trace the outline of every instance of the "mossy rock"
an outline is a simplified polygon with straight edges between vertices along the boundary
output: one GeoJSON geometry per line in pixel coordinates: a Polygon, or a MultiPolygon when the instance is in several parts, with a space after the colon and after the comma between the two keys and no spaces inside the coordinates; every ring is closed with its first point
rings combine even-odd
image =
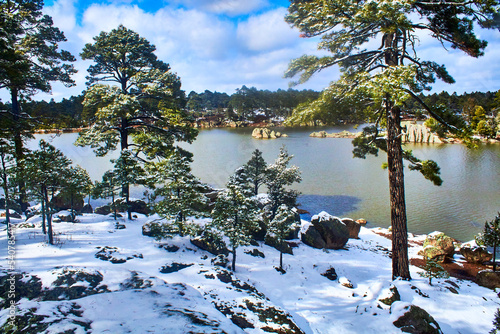
{"type": "Polygon", "coordinates": [[[380,302],[386,305],[391,306],[394,302],[402,300],[401,299],[398,289],[396,287],[392,285],[389,289],[387,297],[379,299],[380,302]]]}
{"type": "Polygon", "coordinates": [[[433,317],[429,315],[429,313],[423,309],[419,307],[414,305],[410,305],[405,308],[406,312],[392,323],[397,327],[403,332],[415,334],[442,334],[442,332],[439,325],[433,317]]]}
{"type": "Polygon", "coordinates": [[[428,236],[424,242],[423,246],[424,256],[425,256],[438,262],[446,262],[453,258],[455,250],[455,246],[454,241],[451,237],[447,236],[443,233],[428,236]]]}

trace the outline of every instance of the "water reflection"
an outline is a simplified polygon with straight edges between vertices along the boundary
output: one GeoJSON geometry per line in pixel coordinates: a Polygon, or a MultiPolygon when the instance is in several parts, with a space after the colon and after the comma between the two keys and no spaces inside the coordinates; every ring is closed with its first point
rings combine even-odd
{"type": "Polygon", "coordinates": [[[302,219],[310,220],[312,216],[321,212],[325,211],[332,215],[337,216],[341,218],[345,216],[345,215],[358,209],[358,204],[362,201],[358,197],[342,195],[301,195],[298,199],[298,207],[309,212],[301,215],[302,219]]]}

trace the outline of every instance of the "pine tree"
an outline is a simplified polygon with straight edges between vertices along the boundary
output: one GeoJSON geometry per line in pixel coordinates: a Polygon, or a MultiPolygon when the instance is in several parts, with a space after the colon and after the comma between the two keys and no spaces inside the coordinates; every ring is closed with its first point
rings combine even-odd
{"type": "Polygon", "coordinates": [[[278,207],[275,217],[268,223],[267,229],[267,234],[277,239],[280,246],[280,262],[279,269],[283,272],[283,251],[284,245],[286,238],[290,233],[293,229],[295,221],[295,214],[287,205],[283,204],[278,207]]]}
{"type": "Polygon", "coordinates": [[[264,183],[268,190],[268,194],[270,201],[270,206],[268,214],[268,219],[271,220],[275,217],[278,207],[283,204],[287,205],[289,207],[294,207],[296,204],[296,200],[299,194],[297,191],[288,189],[285,188],[291,185],[302,180],[298,166],[292,166],[288,167],[290,161],[293,157],[293,155],[289,155],[284,145],[280,150],[280,154],[273,164],[271,164],[266,167],[264,183]]]}
{"type": "Polygon", "coordinates": [[[264,183],[266,168],[266,163],[262,156],[262,152],[260,150],[256,149],[252,154],[251,158],[244,166],[247,174],[254,188],[254,194],[258,196],[258,190],[260,186],[264,183]]]}
{"type": "Polygon", "coordinates": [[[76,216],[74,208],[74,204],[75,198],[83,198],[91,192],[92,186],[92,181],[87,171],[78,165],[74,167],[69,167],[66,172],[64,177],[65,179],[64,186],[61,191],[61,195],[65,198],[69,198],[70,202],[70,209],[72,220],[74,223],[76,216]]]}
{"type": "MultiPolygon", "coordinates": [[[[94,61],[88,70],[89,74],[88,82],[90,86],[85,95],[84,108],[96,108],[95,121],[91,128],[81,133],[77,141],[77,145],[90,145],[98,156],[104,156],[111,150],[119,149],[122,151],[129,150],[143,159],[150,160],[167,157],[173,152],[176,142],[184,141],[191,143],[195,138],[198,131],[191,126],[191,120],[182,108],[185,101],[185,95],[181,88],[180,78],[172,72],[169,65],[157,59],[155,53],[156,47],[135,32],[121,26],[108,33],[102,32],[94,38],[94,43],[86,44],[81,54],[82,58],[94,61]]],[[[132,179],[122,184],[124,198],[129,198],[129,185],[138,183],[132,179]]],[[[131,211],[127,210],[129,219],[131,219],[131,211]]]]}
{"type": "Polygon", "coordinates": [[[491,334],[500,334],[500,309],[497,309],[495,313],[495,317],[493,323],[494,328],[488,333],[491,334]]]}
{"type": "Polygon", "coordinates": [[[186,234],[190,234],[190,229],[186,219],[191,216],[197,217],[209,215],[206,211],[208,199],[202,192],[206,187],[191,173],[190,160],[186,157],[177,152],[170,157],[159,162],[148,165],[149,174],[153,176],[153,180],[156,185],[153,195],[153,200],[160,198],[154,205],[154,210],[162,217],[173,221],[174,225],[178,227],[176,232],[182,236],[186,234]]]}
{"type": "Polygon", "coordinates": [[[297,0],[291,2],[286,20],[302,32],[302,37],[322,37],[319,48],[332,54],[320,57],[306,55],[291,61],[285,77],[293,77],[300,73],[299,84],[307,81],[316,73],[330,66],[340,66],[341,77],[324,90],[320,98],[311,107],[298,110],[303,115],[314,114],[318,104],[327,104],[334,100],[335,105],[343,108],[352,105],[367,112],[375,125],[354,142],[357,150],[355,156],[364,157],[368,154],[377,154],[380,148],[387,152],[391,209],[393,278],[411,279],[409,270],[407,224],[405,199],[403,159],[408,158],[412,169],[420,171],[435,183],[440,185],[439,170],[434,162],[418,160],[409,152],[404,152],[401,145],[401,121],[405,103],[412,99],[418,102],[424,110],[457,136],[468,139],[471,130],[464,130],[465,123],[457,120],[455,115],[425,104],[419,96],[420,92],[431,89],[431,84],[438,78],[448,83],[455,82],[443,66],[431,61],[422,60],[418,56],[416,46],[420,34],[429,34],[443,44],[463,51],[474,58],[483,55],[487,42],[476,38],[474,27],[497,28],[500,24],[497,18],[499,6],[497,1],[483,0],[462,2],[450,1],[409,1],[297,0]],[[379,125],[387,127],[386,136],[380,136],[379,125]]]}
{"type": "Polygon", "coordinates": [[[13,145],[9,141],[4,139],[0,139],[0,183],[4,194],[6,215],[5,218],[7,230],[9,230],[10,224],[10,209],[12,206],[12,201],[13,195],[16,192],[14,179],[16,174],[15,171],[16,166],[14,157],[15,151],[13,145]]]}
{"type": "Polygon", "coordinates": [[[425,265],[423,269],[426,271],[422,272],[418,272],[420,276],[429,279],[429,285],[432,285],[432,278],[448,278],[449,276],[448,272],[440,265],[434,260],[430,259],[431,258],[426,258],[426,260],[425,265]]]}
{"type": "Polygon", "coordinates": [[[111,203],[114,215],[114,219],[117,220],[117,209],[115,200],[122,188],[115,171],[111,170],[105,172],[102,177],[101,181],[95,183],[92,190],[92,198],[102,198],[104,199],[109,198],[113,199],[111,203]]]}
{"type": "Polygon", "coordinates": [[[251,233],[259,229],[258,220],[258,208],[256,200],[252,195],[252,189],[246,186],[248,179],[244,180],[244,175],[240,169],[238,173],[230,177],[226,190],[222,191],[218,196],[212,214],[212,227],[216,230],[222,231],[229,240],[232,250],[233,255],[232,262],[232,270],[235,271],[236,267],[236,251],[239,246],[248,245],[251,239],[251,233]]]}
{"type": "Polygon", "coordinates": [[[75,59],[69,52],[58,49],[58,43],[66,41],[65,35],[54,25],[51,17],[43,14],[43,0],[37,0],[28,1],[22,0],[0,1],[0,89],[5,89],[9,91],[11,98],[10,109],[1,115],[11,124],[2,131],[8,131],[14,142],[18,177],[19,199],[21,210],[25,211],[27,207],[26,193],[24,186],[23,164],[25,152],[24,143],[25,139],[32,137],[32,120],[21,108],[21,101],[28,99],[38,92],[51,92],[51,82],[56,81],[61,82],[68,87],[74,85],[71,75],[77,72],[71,64],[75,59]]]}
{"type": "Polygon", "coordinates": [[[496,271],[496,250],[500,243],[500,212],[492,221],[486,223],[482,234],[480,234],[476,237],[476,241],[479,245],[483,245],[489,247],[493,247],[493,271],[496,271]]]}
{"type": "Polygon", "coordinates": [[[35,197],[40,200],[42,204],[43,232],[48,234],[49,244],[54,245],[52,222],[52,215],[54,212],[51,203],[54,196],[57,192],[64,188],[67,181],[66,177],[70,171],[71,160],[64,156],[62,152],[42,139],[39,144],[40,148],[27,156],[26,161],[26,175],[27,185],[35,197]]]}

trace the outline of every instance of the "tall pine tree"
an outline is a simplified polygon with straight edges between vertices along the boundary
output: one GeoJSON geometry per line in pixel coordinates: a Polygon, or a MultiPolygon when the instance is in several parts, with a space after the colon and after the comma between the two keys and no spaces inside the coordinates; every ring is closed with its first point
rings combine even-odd
{"type": "MultiPolygon", "coordinates": [[[[86,44],[81,54],[82,58],[95,61],[89,68],[88,84],[91,85],[85,95],[84,108],[97,108],[94,124],[87,130],[81,133],[77,141],[78,145],[90,145],[98,156],[104,156],[111,150],[118,149],[122,151],[128,150],[141,161],[170,156],[177,141],[193,142],[198,132],[191,125],[191,120],[181,108],[185,102],[185,95],[181,88],[180,78],[172,72],[169,65],[157,59],[155,53],[156,47],[135,32],[120,25],[109,33],[102,32],[94,38],[94,43],[86,44]]],[[[122,192],[129,207],[129,185],[137,182],[123,179],[122,192]]],[[[131,212],[129,208],[127,217],[131,220],[131,212]]]]}
{"type": "Polygon", "coordinates": [[[260,186],[264,183],[266,168],[266,163],[264,159],[260,150],[256,149],[252,154],[251,158],[244,166],[248,177],[254,189],[254,194],[258,196],[258,190],[260,186]]]}
{"type": "MultiPolygon", "coordinates": [[[[286,20],[302,32],[302,37],[322,36],[319,48],[331,54],[320,57],[307,55],[291,61],[286,76],[292,77],[300,73],[299,83],[305,82],[314,74],[330,66],[339,65],[341,69],[341,77],[325,89],[316,105],[335,101],[338,106],[362,106],[369,112],[376,126],[366,132],[364,137],[355,143],[358,147],[357,156],[363,157],[369,153],[377,153],[379,149],[387,150],[391,209],[393,277],[410,278],[408,253],[407,226],[403,165],[403,158],[409,158],[411,168],[422,172],[425,177],[439,183],[439,170],[434,162],[417,160],[410,152],[404,152],[401,146],[401,120],[406,100],[415,99],[426,112],[460,136],[468,135],[446,118],[450,114],[424,104],[417,94],[430,88],[437,78],[449,83],[455,82],[444,66],[418,57],[417,42],[422,34],[428,34],[443,44],[462,51],[473,57],[482,56],[487,43],[475,37],[474,27],[495,28],[499,27],[498,14],[499,2],[492,0],[464,1],[404,0],[400,1],[334,0],[294,0],[290,5],[286,20]],[[383,123],[387,129],[387,137],[380,137],[377,127],[383,123]]],[[[301,114],[314,113],[314,109],[302,108],[301,114]]]]}
{"type": "Polygon", "coordinates": [[[24,188],[23,164],[25,152],[23,145],[25,139],[32,136],[32,122],[29,116],[21,110],[21,101],[28,99],[38,92],[51,92],[51,82],[57,81],[69,86],[75,85],[71,77],[76,71],[71,63],[76,60],[69,52],[59,49],[57,44],[66,41],[65,35],[54,25],[51,17],[42,13],[43,1],[39,0],[26,1],[22,0],[1,0],[0,6],[0,89],[8,90],[11,98],[10,109],[0,115],[11,124],[1,130],[2,137],[13,141],[17,166],[19,194],[19,203],[23,211],[27,208],[26,192],[24,188]]]}

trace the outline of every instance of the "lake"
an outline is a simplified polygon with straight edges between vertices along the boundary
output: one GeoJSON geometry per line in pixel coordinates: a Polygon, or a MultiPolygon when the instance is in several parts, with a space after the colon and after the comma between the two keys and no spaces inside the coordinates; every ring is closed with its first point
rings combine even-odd
{"type": "MultiPolygon", "coordinates": [[[[317,138],[308,137],[311,132],[322,130],[331,132],[354,129],[350,126],[318,128],[286,128],[278,130],[287,133],[289,137],[270,140],[258,140],[251,137],[252,128],[216,129],[202,130],[194,144],[181,144],[194,154],[193,173],[203,181],[215,187],[223,187],[234,170],[248,161],[255,149],[261,150],[267,163],[274,162],[283,144],[294,157],[291,163],[301,168],[303,181],[293,187],[303,193],[299,199],[300,208],[309,211],[311,215],[324,211],[336,216],[367,219],[371,227],[377,226],[386,227],[390,225],[389,193],[387,172],[380,167],[387,157],[383,151],[378,157],[369,157],[365,160],[353,158],[351,139],[317,138]]],[[[470,240],[483,228],[485,221],[491,221],[500,209],[500,144],[480,145],[479,149],[471,150],[460,144],[429,145],[425,144],[408,144],[407,148],[413,150],[417,158],[434,160],[440,165],[443,185],[438,187],[423,178],[420,173],[405,170],[407,211],[409,231],[415,233],[427,233],[438,230],[462,241],[470,240]]],[[[104,172],[111,167],[110,157],[96,158],[90,148],[81,148],[73,145],[78,134],[63,134],[59,136],[51,135],[36,135],[37,139],[44,138],[60,149],[77,164],[88,170],[92,179],[99,179],[104,172]]],[[[35,148],[35,142],[29,142],[29,148],[35,148]]],[[[136,191],[135,196],[140,198],[141,192],[136,191]]],[[[117,157],[116,151],[111,157],[117,157]]]]}

